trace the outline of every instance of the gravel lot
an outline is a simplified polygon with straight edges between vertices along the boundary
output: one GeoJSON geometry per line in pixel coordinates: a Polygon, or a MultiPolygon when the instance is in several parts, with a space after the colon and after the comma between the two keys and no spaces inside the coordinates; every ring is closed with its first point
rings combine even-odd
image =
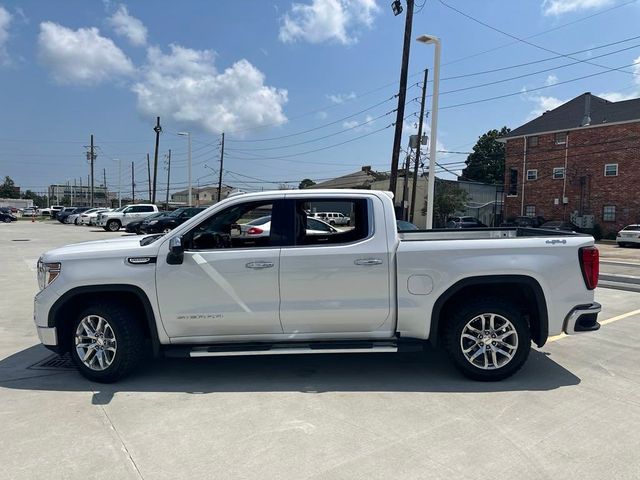
{"type": "MultiPolygon", "coordinates": [[[[606,321],[600,332],[576,337],[557,337],[533,354],[519,375],[494,385],[471,382],[457,375],[440,352],[388,355],[335,355],[259,358],[226,358],[157,361],[123,382],[108,386],[89,383],[72,370],[32,368],[50,354],[38,342],[32,322],[32,298],[36,291],[35,262],[42,251],[68,243],[123,235],[51,222],[21,222],[0,226],[0,261],[2,265],[0,311],[0,479],[63,478],[232,479],[381,478],[475,478],[491,476],[525,479],[636,479],[640,478],[640,355],[638,325],[640,318],[640,294],[599,288],[595,296],[604,306],[600,319],[606,321]]],[[[639,257],[640,249],[628,250],[639,257]]]]}

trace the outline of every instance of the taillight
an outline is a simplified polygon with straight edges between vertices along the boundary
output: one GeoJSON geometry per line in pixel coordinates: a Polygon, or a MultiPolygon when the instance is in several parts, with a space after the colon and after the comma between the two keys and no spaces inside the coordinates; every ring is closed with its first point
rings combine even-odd
{"type": "Polygon", "coordinates": [[[254,235],[263,233],[263,230],[257,227],[252,227],[247,230],[247,234],[250,235],[254,235]]]}
{"type": "Polygon", "coordinates": [[[583,247],[579,249],[579,260],[584,281],[587,289],[592,290],[596,288],[598,282],[599,272],[599,252],[597,248],[593,246],[588,247],[583,247]]]}

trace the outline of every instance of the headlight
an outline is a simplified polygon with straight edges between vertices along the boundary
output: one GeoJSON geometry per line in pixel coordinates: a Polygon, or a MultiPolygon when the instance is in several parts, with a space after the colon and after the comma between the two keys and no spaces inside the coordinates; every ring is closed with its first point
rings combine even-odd
{"type": "Polygon", "coordinates": [[[153,220],[148,223],[150,225],[154,225],[158,223],[158,220],[153,220]]]}
{"type": "Polygon", "coordinates": [[[45,263],[40,260],[38,260],[37,270],[38,284],[41,291],[56,279],[60,273],[61,269],[61,263],[45,263]]]}

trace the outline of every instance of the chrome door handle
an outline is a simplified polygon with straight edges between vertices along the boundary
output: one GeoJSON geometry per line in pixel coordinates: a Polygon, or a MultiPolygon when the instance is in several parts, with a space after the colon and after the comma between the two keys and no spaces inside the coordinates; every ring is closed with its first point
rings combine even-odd
{"type": "Polygon", "coordinates": [[[271,262],[250,262],[245,265],[247,267],[245,268],[255,269],[259,269],[272,268],[275,264],[271,262]]]}
{"type": "Polygon", "coordinates": [[[369,266],[374,265],[379,265],[383,263],[383,259],[371,258],[367,258],[365,259],[358,259],[354,261],[354,264],[359,265],[369,266]]]}

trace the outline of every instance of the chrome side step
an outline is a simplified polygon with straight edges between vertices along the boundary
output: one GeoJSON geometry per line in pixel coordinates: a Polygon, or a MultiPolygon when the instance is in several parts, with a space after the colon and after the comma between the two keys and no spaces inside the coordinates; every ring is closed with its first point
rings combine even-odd
{"type": "Polygon", "coordinates": [[[295,343],[273,344],[251,344],[253,345],[232,344],[209,346],[197,346],[192,348],[189,352],[190,357],[238,356],[263,355],[319,354],[342,353],[391,353],[399,351],[396,342],[387,341],[389,342],[349,342],[295,343]]]}

